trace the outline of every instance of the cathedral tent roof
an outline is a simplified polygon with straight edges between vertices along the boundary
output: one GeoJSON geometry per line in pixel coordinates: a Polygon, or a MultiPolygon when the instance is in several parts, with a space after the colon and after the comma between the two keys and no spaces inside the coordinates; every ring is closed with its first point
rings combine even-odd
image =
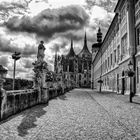
{"type": "Polygon", "coordinates": [[[71,46],[69,52],[66,56],[67,57],[72,57],[76,56],[76,55],[73,48],[73,40],[71,40],[71,46]]]}
{"type": "Polygon", "coordinates": [[[86,33],[85,34],[84,43],[83,50],[82,48],[81,52],[77,55],[83,57],[81,56],[85,55],[91,56],[91,54],[87,46],[87,42],[86,33]]]}

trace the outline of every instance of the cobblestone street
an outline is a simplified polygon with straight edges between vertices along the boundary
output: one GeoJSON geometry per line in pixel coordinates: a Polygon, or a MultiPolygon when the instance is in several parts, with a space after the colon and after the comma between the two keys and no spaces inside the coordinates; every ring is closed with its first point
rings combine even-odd
{"type": "Polygon", "coordinates": [[[140,140],[140,101],[135,97],[134,99],[135,103],[129,103],[129,97],[126,95],[119,95],[112,93],[98,93],[89,89],[75,89],[62,96],[56,98],[50,101],[48,105],[39,105],[12,116],[6,120],[0,123],[0,140],[60,140],[64,140],[68,139],[73,140],[118,140],[122,139],[129,140],[140,140]]]}

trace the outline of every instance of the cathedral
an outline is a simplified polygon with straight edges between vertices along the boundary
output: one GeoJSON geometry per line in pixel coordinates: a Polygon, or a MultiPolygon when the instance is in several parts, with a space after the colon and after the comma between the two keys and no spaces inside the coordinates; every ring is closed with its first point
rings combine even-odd
{"type": "Polygon", "coordinates": [[[86,34],[85,32],[84,43],[82,50],[77,54],[75,53],[73,44],[73,40],[71,40],[71,45],[69,51],[67,55],[64,55],[58,56],[57,53],[55,54],[54,71],[59,79],[63,80],[68,86],[71,84],[73,84],[74,87],[80,87],[89,88],[91,84],[91,67],[92,55],[87,46],[87,39],[86,34]]]}

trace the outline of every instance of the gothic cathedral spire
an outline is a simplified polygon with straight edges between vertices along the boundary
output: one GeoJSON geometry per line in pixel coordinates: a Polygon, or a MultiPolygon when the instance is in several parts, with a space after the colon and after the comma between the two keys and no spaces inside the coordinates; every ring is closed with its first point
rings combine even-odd
{"type": "Polygon", "coordinates": [[[75,54],[73,46],[73,41],[71,37],[71,46],[68,54],[66,55],[70,57],[71,56],[75,56],[75,54]]]}
{"type": "Polygon", "coordinates": [[[86,31],[85,33],[84,42],[84,46],[87,46],[87,42],[86,31]]]}

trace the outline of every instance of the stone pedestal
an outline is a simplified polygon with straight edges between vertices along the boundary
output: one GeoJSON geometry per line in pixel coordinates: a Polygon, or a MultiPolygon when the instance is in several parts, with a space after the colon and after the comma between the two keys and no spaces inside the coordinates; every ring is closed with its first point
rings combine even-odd
{"type": "Polygon", "coordinates": [[[44,87],[43,89],[42,87],[41,98],[41,103],[48,103],[49,99],[49,89],[44,87]]]}
{"type": "Polygon", "coordinates": [[[3,88],[3,83],[6,81],[4,79],[0,79],[0,120],[1,120],[3,113],[4,104],[5,102],[6,92],[3,88]]]}

